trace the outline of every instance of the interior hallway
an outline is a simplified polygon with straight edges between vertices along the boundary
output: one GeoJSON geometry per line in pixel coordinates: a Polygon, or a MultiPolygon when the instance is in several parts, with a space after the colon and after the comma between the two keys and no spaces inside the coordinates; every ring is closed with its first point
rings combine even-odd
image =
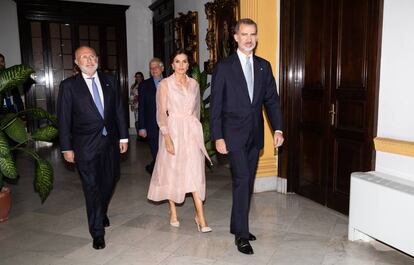
{"type": "Polygon", "coordinates": [[[293,265],[334,264],[371,265],[400,264],[414,264],[414,259],[379,243],[356,243],[347,241],[347,217],[328,209],[309,200],[294,194],[284,195],[272,191],[253,195],[251,210],[251,232],[257,236],[258,240],[251,243],[256,254],[250,256],[239,253],[234,245],[233,236],[228,232],[231,203],[231,183],[229,170],[223,166],[217,166],[211,171],[207,171],[207,197],[205,205],[206,218],[213,232],[205,234],[198,233],[193,220],[194,208],[190,196],[178,210],[181,228],[170,227],[167,204],[155,205],[145,200],[150,177],[143,168],[150,159],[149,149],[145,144],[131,139],[130,149],[126,158],[121,164],[122,174],[110,207],[109,214],[111,225],[106,234],[106,249],[97,251],[93,249],[87,227],[86,215],[80,181],[76,172],[68,170],[64,164],[57,148],[45,149],[42,153],[51,160],[55,171],[55,188],[43,206],[32,188],[33,162],[23,157],[19,162],[21,179],[17,186],[12,186],[13,198],[13,207],[9,221],[0,224],[0,264],[26,265],[77,265],[112,264],[116,265],[133,264],[175,264],[179,265],[192,264],[214,264],[218,265],[245,264],[286,264],[293,265]]]}

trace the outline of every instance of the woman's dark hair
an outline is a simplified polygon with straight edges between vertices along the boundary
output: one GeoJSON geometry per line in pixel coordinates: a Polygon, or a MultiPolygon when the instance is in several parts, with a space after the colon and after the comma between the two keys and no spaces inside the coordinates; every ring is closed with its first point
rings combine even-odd
{"type": "Polygon", "coordinates": [[[134,76],[140,75],[144,80],[144,76],[142,72],[136,72],[134,76]]]}
{"type": "Polygon", "coordinates": [[[188,60],[190,65],[191,65],[190,58],[187,52],[183,49],[179,49],[177,50],[171,55],[170,60],[170,65],[174,63],[173,62],[176,56],[181,54],[185,54],[187,56],[187,60],[188,60]]]}
{"type": "Polygon", "coordinates": [[[4,55],[0,53],[0,58],[1,58],[5,59],[4,55]]]}

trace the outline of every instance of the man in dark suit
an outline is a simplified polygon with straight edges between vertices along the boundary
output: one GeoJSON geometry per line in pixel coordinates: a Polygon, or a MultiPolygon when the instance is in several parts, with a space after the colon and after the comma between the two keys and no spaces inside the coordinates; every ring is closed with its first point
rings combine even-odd
{"type": "Polygon", "coordinates": [[[59,90],[57,109],[59,121],[59,128],[60,146],[65,160],[70,163],[75,163],[81,178],[86,203],[89,231],[93,239],[93,248],[98,249],[105,248],[105,227],[109,226],[109,220],[107,214],[108,207],[115,185],[116,180],[120,173],[120,153],[125,153],[128,148],[128,130],[123,108],[117,87],[112,76],[97,72],[98,64],[98,58],[95,51],[91,47],[81,46],[75,52],[75,62],[81,72],[61,82],[59,90]]]}
{"type": "Polygon", "coordinates": [[[260,149],[264,146],[264,126],[262,112],[263,104],[270,122],[274,130],[274,146],[278,147],[283,144],[282,125],[282,116],[275,82],[270,63],[262,58],[258,57],[253,54],[257,38],[257,24],[250,19],[240,19],[236,25],[234,37],[239,46],[236,53],[218,63],[213,72],[210,108],[210,118],[212,138],[215,142],[216,150],[222,154],[228,154],[232,173],[233,201],[231,219],[230,232],[235,235],[235,243],[239,251],[245,254],[253,254],[253,250],[249,242],[257,239],[249,230],[249,210],[260,149]]]}
{"type": "Polygon", "coordinates": [[[156,93],[158,85],[162,78],[162,74],[164,70],[163,62],[158,58],[154,58],[150,60],[149,66],[151,77],[143,81],[140,85],[138,89],[139,93],[138,102],[138,123],[139,127],[138,132],[140,137],[147,138],[149,143],[152,157],[152,162],[146,166],[146,171],[151,174],[153,170],[158,149],[159,129],[156,118],[156,93]]]}

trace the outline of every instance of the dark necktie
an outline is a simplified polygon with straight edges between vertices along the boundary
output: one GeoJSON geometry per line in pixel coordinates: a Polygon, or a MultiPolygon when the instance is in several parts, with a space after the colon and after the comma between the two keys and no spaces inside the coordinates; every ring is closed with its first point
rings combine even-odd
{"type": "MultiPolygon", "coordinates": [[[[96,83],[95,82],[94,77],[90,78],[88,78],[92,80],[92,84],[93,98],[95,104],[98,110],[102,117],[103,119],[104,117],[104,108],[100,97],[98,88],[96,83]]],[[[107,131],[105,127],[104,127],[102,131],[102,135],[106,136],[107,135],[107,131]]]]}

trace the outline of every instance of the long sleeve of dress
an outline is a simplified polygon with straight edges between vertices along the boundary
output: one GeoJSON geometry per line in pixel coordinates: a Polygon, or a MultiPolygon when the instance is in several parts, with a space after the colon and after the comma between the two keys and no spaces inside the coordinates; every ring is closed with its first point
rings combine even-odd
{"type": "Polygon", "coordinates": [[[201,104],[200,97],[200,89],[198,83],[196,86],[196,94],[194,114],[197,118],[199,121],[200,119],[200,108],[201,104]]]}
{"type": "Polygon", "coordinates": [[[161,132],[163,135],[168,134],[168,128],[167,119],[168,117],[167,113],[168,91],[168,83],[165,81],[161,81],[157,90],[156,97],[156,106],[157,110],[156,115],[157,123],[161,132]]]}

